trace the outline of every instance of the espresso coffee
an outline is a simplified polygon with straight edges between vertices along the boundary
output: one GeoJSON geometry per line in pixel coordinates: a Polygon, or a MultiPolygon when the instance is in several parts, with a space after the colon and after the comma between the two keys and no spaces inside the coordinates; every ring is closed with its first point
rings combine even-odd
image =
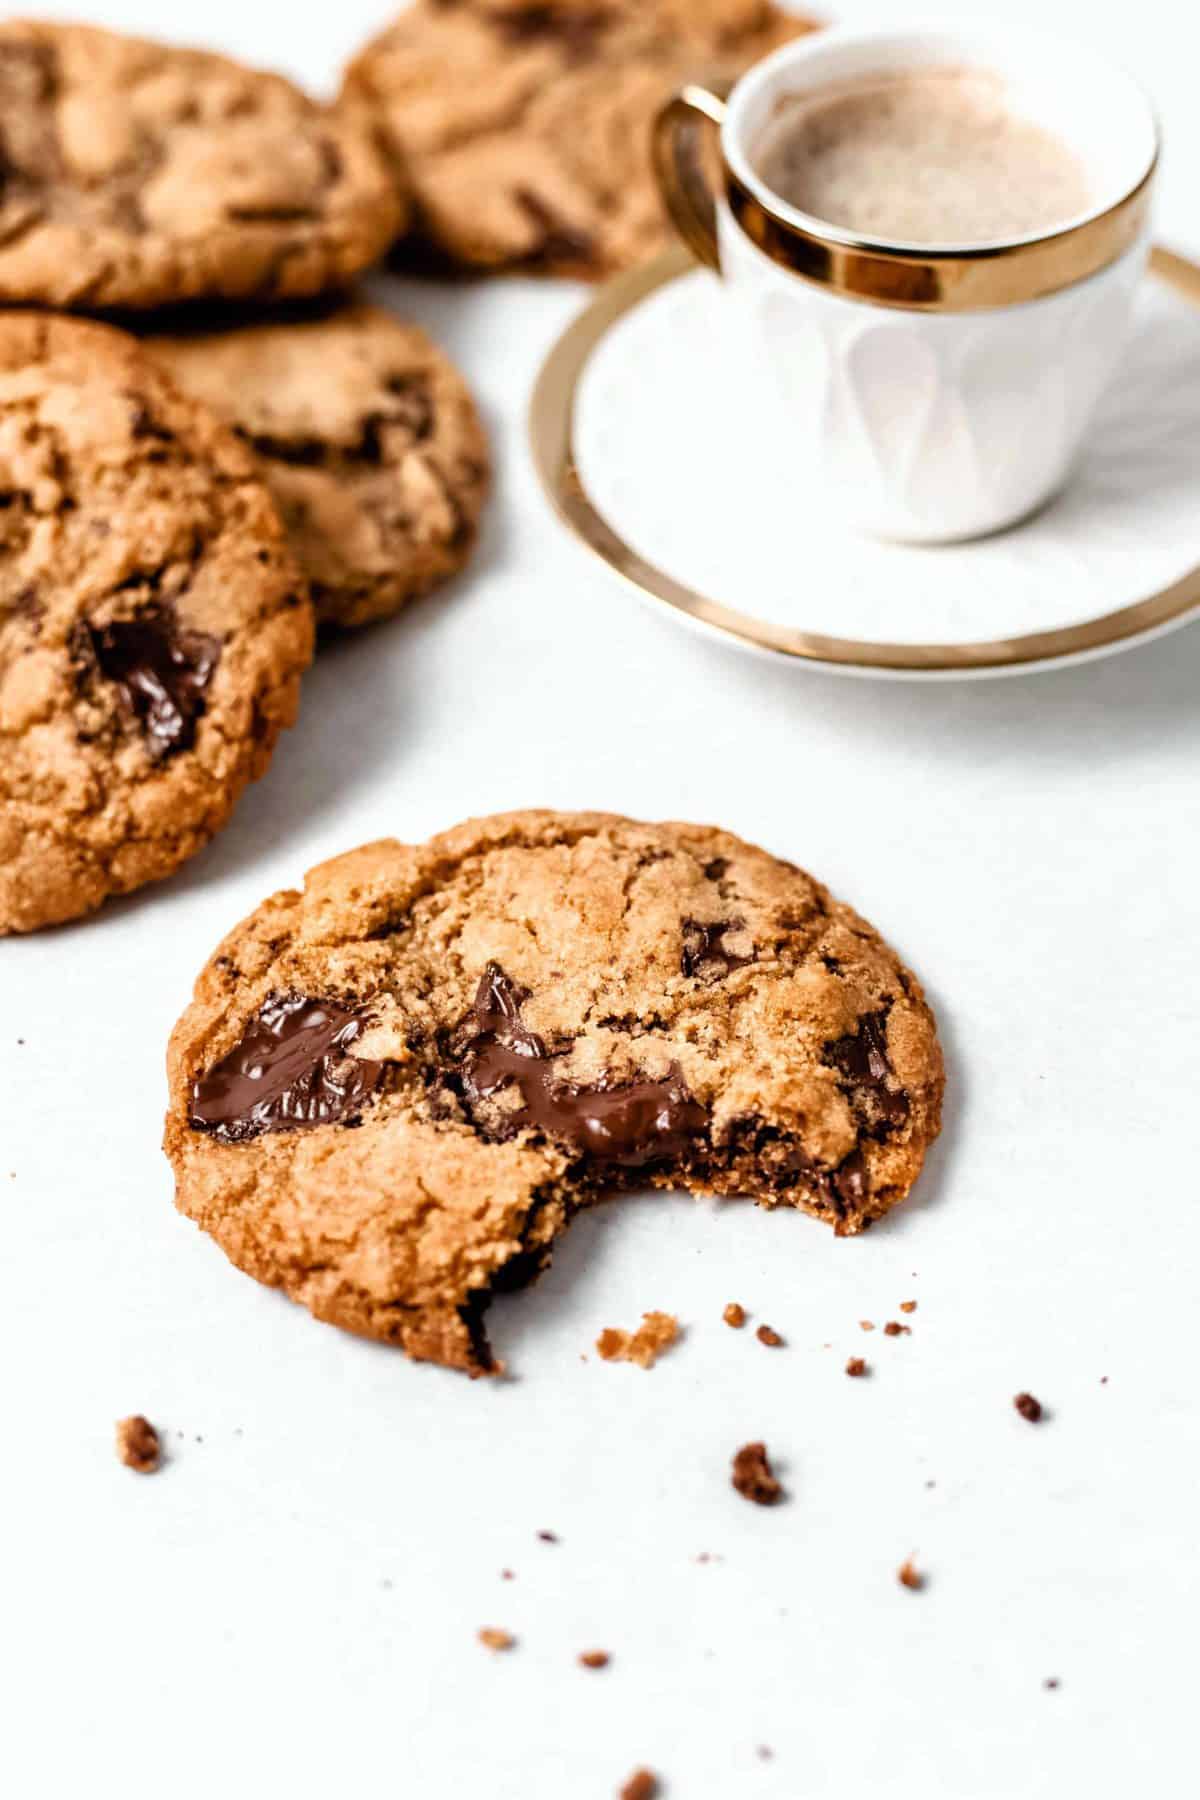
{"type": "Polygon", "coordinates": [[[783,102],[759,143],[755,163],[762,178],[782,200],[827,223],[885,243],[964,246],[1033,235],[1050,230],[1091,209],[1094,198],[1086,168],[1074,149],[1014,108],[1002,79],[983,71],[932,68],[827,87],[783,102]]]}

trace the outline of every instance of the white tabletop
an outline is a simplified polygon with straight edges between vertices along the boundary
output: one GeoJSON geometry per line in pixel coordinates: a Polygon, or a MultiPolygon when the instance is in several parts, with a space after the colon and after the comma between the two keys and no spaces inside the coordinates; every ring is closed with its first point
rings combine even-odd
{"type": "MultiPolygon", "coordinates": [[[[1065,1793],[1183,1795],[1195,1771],[1197,1182],[1186,1124],[1197,1120],[1199,628],[1105,663],[1024,679],[950,688],[872,686],[754,662],[640,611],[550,521],[524,449],[524,406],[536,368],[582,291],[521,282],[451,289],[386,282],[381,290],[436,331],[478,384],[497,443],[500,486],[476,569],[451,592],[323,657],[306,686],[302,721],[224,835],[179,878],[72,929],[0,945],[0,1181],[6,1199],[0,1353],[6,1373],[0,1608],[19,1668],[6,1685],[0,1783],[12,1795],[423,1795],[439,1800],[605,1800],[639,1762],[660,1770],[670,1799],[1033,1800],[1065,1793]],[[495,1306],[492,1337],[515,1379],[476,1384],[338,1334],[240,1275],[174,1209],[160,1149],[164,1043],[200,966],[227,926],[316,861],[380,834],[417,839],[468,814],[533,804],[715,821],[809,866],[877,923],[927,980],[944,1030],[951,1079],[946,1133],[911,1204],[861,1242],[838,1242],[804,1217],[660,1197],[611,1203],[577,1223],[541,1286],[495,1306]],[[600,1327],[633,1324],[648,1307],[676,1311],[688,1336],[651,1374],[587,1357],[600,1327]],[[779,1461],[792,1500],[773,1512],[748,1506],[728,1485],[731,1452],[761,1436],[779,1461]],[[111,1425],[136,1410],[167,1429],[170,1464],[147,1481],[118,1466],[111,1425]],[[733,1298],[788,1339],[773,1352],[720,1323],[733,1298]],[[863,1335],[912,1297],[911,1337],[863,1335]],[[1010,1405],[1020,1388],[1041,1396],[1051,1416],[1033,1428],[1010,1405]],[[518,1636],[511,1655],[490,1655],[474,1638],[488,1624],[518,1636]],[[910,1552],[930,1579],[918,1594],[895,1581],[910,1552]],[[613,1653],[603,1673],[575,1665],[589,1647],[613,1653]],[[868,1382],[842,1374],[855,1352],[874,1365],[868,1382]]],[[[955,10],[1071,26],[1130,54],[1158,95],[1171,144],[1164,188],[1164,235],[1200,251],[1198,30],[1178,1],[1012,0],[990,5],[955,10]]],[[[385,0],[323,8],[178,1],[169,29],[329,85],[340,59],[390,11],[385,0]]],[[[162,6],[70,3],[61,12],[154,30],[162,6]]],[[[843,16],[904,18],[905,5],[845,3],[843,16]]]]}

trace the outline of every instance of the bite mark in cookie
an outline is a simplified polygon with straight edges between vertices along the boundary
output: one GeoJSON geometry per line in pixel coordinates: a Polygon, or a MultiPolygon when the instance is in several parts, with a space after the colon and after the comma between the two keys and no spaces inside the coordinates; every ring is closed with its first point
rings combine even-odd
{"type": "Polygon", "coordinates": [[[491,1296],[532,1282],[577,1210],[610,1191],[648,1185],[798,1207],[853,1236],[906,1195],[939,1124],[943,1072],[933,1022],[916,981],[865,923],[800,871],[717,831],[684,825],[649,826],[602,815],[527,813],[471,822],[424,845],[374,844],[312,872],[303,892],[278,895],[229,936],[205,972],[172,1041],[168,1144],[181,1208],[212,1232],[236,1263],[307,1304],[317,1316],[475,1374],[497,1370],[482,1321],[491,1296]],[[882,1014],[888,1093],[904,1094],[907,1110],[883,1131],[847,1077],[840,1045],[882,1014]],[[746,958],[711,981],[681,967],[688,925],[711,913],[714,864],[746,958]]]}

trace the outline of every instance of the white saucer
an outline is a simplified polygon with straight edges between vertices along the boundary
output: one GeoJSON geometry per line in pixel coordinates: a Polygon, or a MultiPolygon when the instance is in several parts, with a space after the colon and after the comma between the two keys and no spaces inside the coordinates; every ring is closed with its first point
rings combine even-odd
{"type": "Polygon", "coordinates": [[[610,285],[562,338],[544,367],[533,402],[533,443],[538,469],[559,514],[584,542],[649,601],[745,647],[846,673],[931,679],[1024,672],[1118,652],[1200,615],[1200,268],[1158,251],[1139,299],[1135,333],[1115,384],[1104,401],[1077,473],[1063,494],[1027,522],[985,540],[930,548],[881,543],[853,532],[825,515],[819,479],[799,465],[765,368],[742,341],[716,278],[675,251],[610,285]]]}

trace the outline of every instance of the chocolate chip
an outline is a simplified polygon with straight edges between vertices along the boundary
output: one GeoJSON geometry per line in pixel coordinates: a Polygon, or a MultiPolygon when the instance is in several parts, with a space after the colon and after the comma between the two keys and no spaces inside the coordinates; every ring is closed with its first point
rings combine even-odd
{"type": "Polygon", "coordinates": [[[540,40],[552,40],[561,45],[571,60],[582,60],[591,55],[614,18],[612,7],[601,3],[583,9],[577,5],[567,8],[553,0],[529,0],[529,4],[490,15],[492,26],[506,42],[513,44],[534,43],[540,40]]]}
{"type": "Polygon", "coordinates": [[[462,1062],[459,1074],[463,1101],[477,1128],[489,1102],[503,1090],[516,1086],[522,1104],[503,1113],[507,1132],[533,1128],[564,1141],[596,1163],[638,1169],[681,1158],[708,1127],[708,1112],[693,1099],[677,1066],[664,1079],[587,1087],[553,1081],[556,1059],[542,1039],[528,1029],[521,1019],[521,1004],[526,997],[497,964],[489,964],[480,982],[472,1010],[453,1037],[462,1062]]]}
{"type": "Polygon", "coordinates": [[[1043,1415],[1043,1409],[1041,1404],[1031,1393],[1023,1392],[1015,1396],[1013,1404],[1018,1413],[1027,1421],[1033,1423],[1041,1422],[1043,1415]]]}
{"type": "Polygon", "coordinates": [[[389,375],[383,382],[389,394],[399,401],[400,405],[381,416],[385,423],[402,426],[414,442],[428,440],[433,428],[433,408],[429,379],[422,373],[411,371],[389,375]]]}
{"type": "Polygon", "coordinates": [[[173,608],[153,602],[131,619],[87,626],[87,641],[99,673],[117,686],[127,711],[140,723],[150,757],[158,761],[193,747],[198,722],[206,710],[206,693],[222,652],[218,638],[179,628],[173,608]]]}
{"type": "Polygon", "coordinates": [[[135,394],[131,393],[128,397],[130,401],[130,436],[136,441],[150,441],[166,444],[174,441],[174,435],[168,428],[157,421],[144,402],[135,394]]]}
{"type": "Polygon", "coordinates": [[[784,1346],[784,1340],[780,1334],[769,1325],[764,1324],[757,1327],[756,1336],[758,1341],[767,1347],[780,1347],[784,1346]]]}
{"type": "Polygon", "coordinates": [[[236,1047],[193,1084],[190,1124],[227,1142],[242,1142],[266,1133],[334,1123],[352,1124],[379,1084],[384,1065],[351,1057],[349,1047],[364,1029],[361,1011],[299,994],[271,998],[247,1027],[236,1047]]]}
{"type": "Polygon", "coordinates": [[[919,1591],[926,1585],[926,1577],[916,1567],[911,1557],[903,1563],[897,1573],[897,1578],[900,1584],[911,1591],[919,1591]]]}
{"type": "Polygon", "coordinates": [[[737,1329],[743,1328],[746,1322],[746,1311],[738,1302],[729,1302],[724,1309],[722,1316],[725,1323],[731,1327],[737,1329]]]}
{"type": "Polygon", "coordinates": [[[512,196],[537,229],[538,241],[528,260],[533,266],[590,265],[595,251],[594,238],[588,232],[561,219],[535,194],[526,188],[518,188],[512,196]]]}
{"type": "Polygon", "coordinates": [[[896,1081],[888,1055],[886,1010],[863,1017],[856,1033],[825,1044],[825,1056],[840,1072],[849,1098],[865,1129],[873,1135],[883,1136],[903,1125],[909,1116],[908,1094],[890,1084],[896,1081]]]}
{"type": "Polygon", "coordinates": [[[845,1368],[847,1376],[858,1378],[865,1377],[869,1371],[868,1365],[862,1357],[854,1356],[847,1361],[845,1368]]]}
{"type": "Polygon", "coordinates": [[[725,942],[727,936],[745,932],[745,922],[740,919],[708,923],[686,918],[682,923],[683,945],[681,955],[681,969],[685,977],[707,980],[719,979],[731,971],[754,961],[753,951],[749,954],[741,954],[730,949],[725,942]]]}

